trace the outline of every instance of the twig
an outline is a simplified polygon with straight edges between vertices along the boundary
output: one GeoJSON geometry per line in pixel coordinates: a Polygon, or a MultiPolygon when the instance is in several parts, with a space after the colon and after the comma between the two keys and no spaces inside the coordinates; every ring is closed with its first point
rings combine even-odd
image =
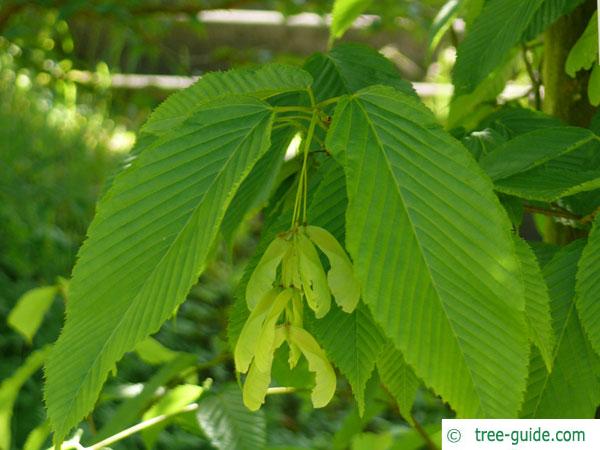
{"type": "Polygon", "coordinates": [[[584,224],[591,223],[600,213],[600,207],[599,207],[591,213],[585,216],[580,219],[580,223],[584,224]]]}
{"type": "Polygon", "coordinates": [[[430,450],[439,450],[435,443],[432,441],[428,433],[423,428],[419,422],[412,416],[414,427],[415,429],[423,439],[430,450]]]}
{"type": "Polygon", "coordinates": [[[526,212],[537,213],[552,217],[558,217],[573,220],[580,222],[583,220],[581,217],[566,210],[557,208],[555,209],[548,209],[532,205],[528,205],[524,205],[524,209],[526,212]]]}
{"type": "Polygon", "coordinates": [[[141,422],[120,432],[101,441],[89,447],[86,447],[85,450],[99,450],[124,439],[145,429],[167,420],[175,416],[185,413],[197,410],[200,405],[197,403],[192,403],[173,413],[160,415],[150,419],[141,422]]]}
{"type": "Polygon", "coordinates": [[[531,80],[532,86],[532,90],[534,94],[535,98],[535,106],[536,110],[541,110],[542,106],[541,92],[540,91],[541,86],[541,82],[539,78],[536,74],[531,62],[528,57],[528,48],[524,43],[522,46],[522,52],[523,60],[525,64],[527,72],[531,80]]]}

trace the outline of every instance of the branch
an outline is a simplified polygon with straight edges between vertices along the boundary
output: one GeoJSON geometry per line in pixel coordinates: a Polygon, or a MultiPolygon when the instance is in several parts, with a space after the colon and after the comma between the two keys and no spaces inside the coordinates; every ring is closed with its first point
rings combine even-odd
{"type": "Polygon", "coordinates": [[[583,220],[580,216],[576,215],[565,209],[559,208],[548,209],[532,205],[525,204],[523,209],[527,212],[541,214],[552,217],[556,217],[573,220],[579,222],[583,220]]]}

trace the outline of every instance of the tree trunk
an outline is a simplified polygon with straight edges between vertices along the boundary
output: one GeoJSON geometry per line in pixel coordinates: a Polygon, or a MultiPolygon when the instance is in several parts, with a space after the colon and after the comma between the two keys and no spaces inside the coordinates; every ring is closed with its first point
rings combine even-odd
{"type": "MultiPolygon", "coordinates": [[[[543,108],[546,113],[559,118],[567,124],[584,127],[589,125],[595,109],[588,101],[587,88],[590,72],[581,70],[574,79],[565,73],[565,64],[570,50],[584,31],[596,7],[596,0],[586,0],[584,4],[575,9],[571,14],[564,16],[548,29],[544,37],[545,44],[543,76],[545,94],[543,108]]],[[[545,232],[545,240],[557,244],[564,244],[582,236],[581,231],[563,225],[552,220],[548,220],[545,232]]]]}

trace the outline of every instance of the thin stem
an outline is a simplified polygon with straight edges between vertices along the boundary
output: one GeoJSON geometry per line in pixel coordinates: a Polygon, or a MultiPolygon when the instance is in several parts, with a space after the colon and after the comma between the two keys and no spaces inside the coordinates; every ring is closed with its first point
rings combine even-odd
{"type": "Polygon", "coordinates": [[[267,389],[266,395],[280,395],[294,393],[298,391],[298,389],[294,387],[271,387],[267,389]]]}
{"type": "Polygon", "coordinates": [[[89,447],[86,447],[85,450],[99,450],[124,439],[145,429],[167,420],[175,416],[185,413],[197,410],[199,406],[198,403],[192,403],[173,413],[160,415],[150,419],[141,422],[101,441],[89,447]]]}
{"type": "Polygon", "coordinates": [[[301,114],[297,115],[294,115],[278,116],[275,120],[276,123],[288,120],[304,120],[308,122],[312,119],[312,115],[308,115],[304,114],[300,115],[301,114]]]}
{"type": "Polygon", "coordinates": [[[307,166],[308,154],[312,140],[314,136],[315,127],[318,120],[317,111],[313,109],[313,113],[307,134],[304,140],[303,159],[303,163],[298,182],[298,186],[294,206],[291,226],[292,228],[298,223],[303,200],[304,200],[304,222],[306,219],[307,173],[307,166]]]}
{"type": "Polygon", "coordinates": [[[432,450],[438,450],[438,448],[434,442],[431,439],[428,433],[423,428],[419,422],[413,416],[413,417],[412,417],[415,430],[416,430],[423,439],[425,442],[428,448],[432,450]]]}
{"type": "Polygon", "coordinates": [[[272,108],[274,111],[279,113],[284,112],[306,112],[310,114],[312,114],[314,110],[314,108],[313,107],[293,106],[276,106],[272,108]]]}
{"type": "Polygon", "coordinates": [[[304,171],[303,184],[304,182],[303,189],[304,206],[303,215],[303,222],[306,223],[307,219],[307,208],[308,186],[307,180],[308,176],[307,172],[308,170],[307,166],[308,156],[310,148],[314,134],[316,124],[318,120],[316,109],[310,124],[304,149],[303,169],[304,171]]]}
{"type": "Polygon", "coordinates": [[[527,72],[531,80],[532,85],[532,89],[534,93],[535,99],[535,106],[536,110],[541,110],[542,106],[542,102],[540,89],[541,83],[539,76],[536,76],[534,69],[528,56],[528,48],[524,43],[522,46],[522,52],[523,60],[525,64],[527,72]]]}
{"type": "Polygon", "coordinates": [[[336,96],[338,97],[333,97],[323,101],[322,101],[315,105],[320,109],[331,104],[337,103],[341,98],[343,96],[336,96]]]}

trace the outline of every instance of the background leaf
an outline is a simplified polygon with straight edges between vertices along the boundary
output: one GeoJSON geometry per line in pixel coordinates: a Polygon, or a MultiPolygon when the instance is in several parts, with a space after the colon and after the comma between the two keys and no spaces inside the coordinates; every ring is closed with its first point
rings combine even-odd
{"type": "Polygon", "coordinates": [[[392,344],[388,342],[379,356],[377,360],[377,369],[383,384],[396,401],[399,410],[405,420],[412,424],[414,421],[411,412],[417,393],[421,383],[400,352],[392,344]]]}
{"type": "Polygon", "coordinates": [[[3,380],[0,386],[0,449],[11,449],[11,421],[13,413],[13,407],[19,392],[24,383],[36,372],[41,368],[50,351],[51,347],[47,346],[31,353],[22,365],[9,377],[3,380]]]}
{"type": "Polygon", "coordinates": [[[340,44],[326,54],[318,53],[308,59],[304,67],[314,78],[313,87],[317,101],[321,101],[341,95],[355,92],[373,84],[379,84],[391,86],[405,93],[416,95],[410,83],[402,79],[393,63],[378,52],[368,46],[357,44],[340,44]]]}
{"type": "Polygon", "coordinates": [[[372,1],[373,0],[335,0],[332,11],[332,21],[330,29],[331,36],[329,41],[331,42],[340,37],[349,29],[357,18],[368,8],[372,1]]]}
{"type": "Polygon", "coordinates": [[[243,405],[240,389],[235,385],[230,385],[220,393],[208,395],[200,402],[196,417],[201,428],[205,432],[213,446],[220,450],[264,450],[266,442],[266,430],[265,421],[262,411],[251,412],[243,405]]]}
{"type": "Polygon", "coordinates": [[[600,215],[595,220],[595,221],[592,229],[578,265],[576,290],[577,296],[577,306],[582,324],[590,340],[592,346],[598,355],[600,355],[600,247],[600,215]]]}
{"type": "Polygon", "coordinates": [[[575,77],[577,72],[580,70],[589,70],[597,60],[598,56],[598,25],[597,12],[595,12],[584,32],[575,44],[569,53],[565,66],[565,70],[571,77],[575,77]]]}
{"type": "Polygon", "coordinates": [[[597,377],[598,369],[598,362],[581,328],[575,305],[575,276],[578,262],[585,242],[579,240],[560,250],[547,265],[543,267],[543,272],[549,291],[554,332],[557,340],[551,374],[547,371],[542,358],[537,349],[532,350],[527,390],[521,416],[525,418],[593,418],[600,399],[600,383],[597,377]]]}
{"type": "Polygon", "coordinates": [[[490,0],[485,3],[482,11],[467,34],[466,39],[458,46],[456,63],[453,73],[453,81],[457,95],[465,94],[474,91],[477,86],[504,61],[511,48],[517,44],[543,0],[490,0]]]}
{"type": "Polygon", "coordinates": [[[528,350],[522,284],[508,220],[492,190],[492,186],[463,147],[440,128],[430,112],[412,97],[386,87],[372,87],[344,100],[337,107],[327,143],[334,154],[344,160],[349,200],[346,222],[347,244],[363,289],[363,298],[370,307],[375,318],[425,383],[431,386],[453,406],[461,417],[508,417],[516,415],[525,383],[528,350]],[[500,384],[491,389],[490,376],[500,384]],[[501,348],[493,343],[503,341],[501,348]]]}
{"type": "Polygon", "coordinates": [[[377,358],[382,350],[385,342],[385,337],[364,305],[361,304],[350,314],[344,312],[334,304],[331,310],[323,319],[314,319],[310,325],[310,330],[321,344],[332,362],[349,381],[355,398],[357,402],[360,416],[364,414],[365,407],[364,394],[366,385],[372,374],[377,358]]]}
{"type": "Polygon", "coordinates": [[[528,325],[533,343],[538,347],[548,370],[551,372],[555,341],[555,337],[552,327],[552,320],[550,312],[550,301],[547,287],[541,271],[540,266],[533,252],[529,246],[524,240],[517,236],[515,239],[517,254],[521,264],[525,286],[525,308],[528,325]]]}
{"type": "Polygon", "coordinates": [[[597,156],[600,146],[597,136],[589,130],[575,127],[559,127],[555,128],[544,128],[520,135],[498,147],[480,160],[480,164],[494,181],[496,190],[504,193],[534,200],[551,201],[580,192],[592,190],[600,187],[600,160],[597,156]]]}
{"type": "Polygon", "coordinates": [[[8,325],[21,334],[31,344],[32,340],[43,320],[46,313],[52,304],[58,291],[58,286],[43,286],[28,291],[20,297],[16,304],[9,314],[7,320],[8,325]]]}

